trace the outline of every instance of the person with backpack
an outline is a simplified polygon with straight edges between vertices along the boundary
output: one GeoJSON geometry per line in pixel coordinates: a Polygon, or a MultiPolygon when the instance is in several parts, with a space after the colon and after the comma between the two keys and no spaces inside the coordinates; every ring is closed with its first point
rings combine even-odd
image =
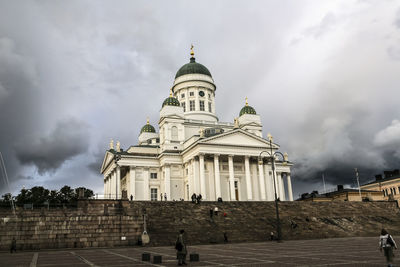
{"type": "Polygon", "coordinates": [[[177,249],[177,253],[178,265],[186,265],[186,260],[187,250],[184,238],[184,236],[183,236],[185,231],[182,229],[179,234],[176,241],[175,246],[176,251],[177,249]]]}
{"type": "Polygon", "coordinates": [[[388,267],[390,267],[392,266],[394,254],[393,253],[393,248],[397,249],[397,246],[392,236],[384,229],[382,229],[381,232],[379,244],[380,249],[381,253],[383,249],[384,253],[384,257],[385,256],[388,267]]]}

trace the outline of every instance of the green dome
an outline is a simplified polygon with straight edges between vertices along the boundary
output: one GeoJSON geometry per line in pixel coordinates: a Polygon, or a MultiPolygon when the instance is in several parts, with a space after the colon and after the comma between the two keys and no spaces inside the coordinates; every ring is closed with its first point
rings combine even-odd
{"type": "Polygon", "coordinates": [[[180,102],[175,97],[169,96],[171,97],[166,98],[163,103],[162,106],[163,108],[165,105],[174,106],[180,106],[180,102]]]}
{"type": "Polygon", "coordinates": [[[244,114],[254,114],[255,116],[256,112],[255,109],[253,107],[246,105],[241,109],[239,116],[243,115],[244,114]]]}
{"type": "Polygon", "coordinates": [[[203,74],[212,77],[212,76],[209,70],[203,65],[195,62],[195,58],[193,57],[190,58],[190,63],[188,63],[184,65],[180,68],[176,74],[175,79],[181,76],[188,74],[203,74]]]}
{"type": "Polygon", "coordinates": [[[156,132],[154,127],[147,122],[147,124],[143,126],[140,132],[140,133],[147,132],[155,133],[156,132]]]}

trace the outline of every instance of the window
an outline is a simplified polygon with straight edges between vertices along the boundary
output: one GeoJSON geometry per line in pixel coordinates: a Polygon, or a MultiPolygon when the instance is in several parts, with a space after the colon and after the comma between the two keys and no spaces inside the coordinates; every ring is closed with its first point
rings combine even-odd
{"type": "Polygon", "coordinates": [[[151,173],[150,176],[151,179],[157,179],[157,173],[151,173]]]}
{"type": "Polygon", "coordinates": [[[178,140],[178,128],[175,126],[174,125],[171,129],[171,139],[174,140],[178,140]]]}
{"type": "Polygon", "coordinates": [[[382,190],[384,196],[386,196],[385,190],[382,190]]]}
{"type": "Polygon", "coordinates": [[[184,102],[182,102],[181,105],[183,107],[183,111],[186,112],[186,103],[184,102]]]}
{"type": "Polygon", "coordinates": [[[212,112],[212,106],[211,102],[208,102],[208,111],[211,112],[212,112]]]}
{"type": "Polygon", "coordinates": [[[390,188],[390,192],[392,192],[389,194],[393,195],[393,190],[394,189],[390,188]]]}
{"type": "Polygon", "coordinates": [[[386,196],[390,195],[388,193],[388,189],[385,189],[386,195],[386,196]]]}
{"type": "Polygon", "coordinates": [[[210,99],[211,98],[211,94],[209,92],[208,94],[208,98],[210,99]]]}
{"type": "Polygon", "coordinates": [[[186,175],[188,175],[189,171],[188,172],[188,168],[186,168],[186,175]]]}
{"type": "Polygon", "coordinates": [[[158,196],[157,192],[157,188],[151,188],[151,194],[150,198],[151,196],[151,201],[156,201],[158,196]]]}
{"type": "Polygon", "coordinates": [[[192,100],[190,102],[190,111],[194,111],[195,109],[195,102],[196,101],[192,100]]]}
{"type": "Polygon", "coordinates": [[[194,92],[191,92],[190,91],[189,96],[194,96],[194,92]]]}
{"type": "Polygon", "coordinates": [[[181,98],[184,98],[185,96],[184,92],[182,95],[181,93],[181,98]]]}
{"type": "Polygon", "coordinates": [[[205,111],[204,101],[200,100],[199,102],[200,106],[200,111],[205,111]]]}

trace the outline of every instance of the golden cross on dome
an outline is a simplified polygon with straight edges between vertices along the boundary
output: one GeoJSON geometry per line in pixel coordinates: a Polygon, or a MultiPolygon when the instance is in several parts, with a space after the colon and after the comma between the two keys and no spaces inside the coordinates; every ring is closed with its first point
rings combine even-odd
{"type": "Polygon", "coordinates": [[[149,124],[149,117],[147,117],[147,124],[149,124]]]}
{"type": "Polygon", "coordinates": [[[245,105],[248,106],[248,99],[249,98],[245,97],[245,105]]]}
{"type": "Polygon", "coordinates": [[[193,58],[194,57],[194,53],[193,49],[194,47],[192,43],[191,45],[191,49],[190,54],[193,58]]]}

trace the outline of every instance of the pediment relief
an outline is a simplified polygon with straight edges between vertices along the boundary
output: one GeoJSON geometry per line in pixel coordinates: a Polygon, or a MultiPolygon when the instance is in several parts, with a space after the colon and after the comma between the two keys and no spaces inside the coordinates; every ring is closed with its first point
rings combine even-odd
{"type": "Polygon", "coordinates": [[[229,132],[208,138],[201,141],[199,143],[213,144],[218,145],[218,144],[223,145],[244,146],[261,147],[265,147],[265,148],[269,147],[269,142],[266,140],[240,129],[238,129],[229,132]]]}

